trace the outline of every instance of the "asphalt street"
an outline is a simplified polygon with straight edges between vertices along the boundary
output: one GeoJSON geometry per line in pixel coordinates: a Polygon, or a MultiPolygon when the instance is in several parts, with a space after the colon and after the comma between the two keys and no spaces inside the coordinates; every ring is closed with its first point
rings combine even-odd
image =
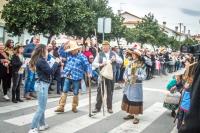
{"type": "MultiPolygon", "coordinates": [[[[88,94],[84,94],[80,95],[79,107],[78,108],[79,113],[73,113],[71,110],[71,105],[72,97],[70,96],[68,97],[67,102],[64,113],[58,114],[54,112],[59,99],[58,97],[52,97],[48,99],[48,103],[47,108],[45,115],[46,117],[46,121],[50,127],[45,133],[102,133],[176,133],[175,127],[174,120],[170,115],[170,111],[166,110],[163,106],[163,101],[166,93],[165,86],[172,76],[172,73],[167,76],[162,76],[156,77],[151,80],[145,81],[143,86],[144,90],[144,114],[139,117],[141,122],[137,125],[132,124],[132,120],[128,121],[123,120],[123,117],[127,114],[121,110],[121,103],[123,92],[123,87],[122,85],[117,85],[116,85],[118,89],[114,91],[113,102],[113,114],[109,114],[106,112],[104,117],[102,111],[90,118],[88,115],[88,94]],[[122,89],[119,89],[119,86],[121,86],[122,89]]],[[[23,103],[11,104],[13,103],[5,103],[0,102],[0,133],[27,133],[30,127],[31,121],[38,105],[36,100],[31,101],[26,101],[23,103]]],[[[92,99],[92,109],[96,101],[96,88],[93,88],[92,99]]]]}

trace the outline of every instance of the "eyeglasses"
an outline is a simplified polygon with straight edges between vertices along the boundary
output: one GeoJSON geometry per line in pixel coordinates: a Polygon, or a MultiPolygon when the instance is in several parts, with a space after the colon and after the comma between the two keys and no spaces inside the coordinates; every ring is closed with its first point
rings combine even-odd
{"type": "Polygon", "coordinates": [[[13,41],[9,43],[15,43],[13,41]]]}
{"type": "Polygon", "coordinates": [[[91,59],[95,59],[93,58],[88,58],[91,59]]]}

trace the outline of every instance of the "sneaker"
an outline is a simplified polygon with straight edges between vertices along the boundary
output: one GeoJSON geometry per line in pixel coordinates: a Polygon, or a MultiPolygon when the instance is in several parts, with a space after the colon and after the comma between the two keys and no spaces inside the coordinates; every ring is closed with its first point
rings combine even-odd
{"type": "Polygon", "coordinates": [[[29,132],[27,133],[39,133],[37,128],[36,128],[29,130],[29,132]]]}
{"type": "Polygon", "coordinates": [[[39,127],[39,131],[43,131],[48,129],[49,128],[48,124],[46,124],[44,125],[39,127]]]}
{"type": "Polygon", "coordinates": [[[4,98],[5,100],[9,100],[11,99],[7,96],[9,95],[4,95],[3,99],[4,98]]]}

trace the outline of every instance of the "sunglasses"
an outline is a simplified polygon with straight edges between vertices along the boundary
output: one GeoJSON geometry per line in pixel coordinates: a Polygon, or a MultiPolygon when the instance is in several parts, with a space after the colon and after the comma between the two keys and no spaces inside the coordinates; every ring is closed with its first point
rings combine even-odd
{"type": "Polygon", "coordinates": [[[93,58],[88,58],[91,59],[95,59],[93,58]]]}

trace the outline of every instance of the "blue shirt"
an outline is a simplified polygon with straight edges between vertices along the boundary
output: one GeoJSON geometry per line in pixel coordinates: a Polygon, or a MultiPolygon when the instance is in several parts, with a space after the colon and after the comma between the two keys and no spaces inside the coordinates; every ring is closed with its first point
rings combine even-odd
{"type": "Polygon", "coordinates": [[[66,76],[71,76],[69,77],[73,80],[79,80],[83,79],[84,74],[87,72],[89,73],[90,71],[90,66],[88,61],[86,57],[81,53],[79,53],[75,55],[71,55],[70,53],[66,53],[67,55],[67,59],[66,64],[64,70],[66,76]]]}
{"type": "Polygon", "coordinates": [[[31,55],[36,46],[35,44],[31,43],[27,45],[26,46],[24,50],[24,57],[27,58],[31,58],[31,55]]]}

